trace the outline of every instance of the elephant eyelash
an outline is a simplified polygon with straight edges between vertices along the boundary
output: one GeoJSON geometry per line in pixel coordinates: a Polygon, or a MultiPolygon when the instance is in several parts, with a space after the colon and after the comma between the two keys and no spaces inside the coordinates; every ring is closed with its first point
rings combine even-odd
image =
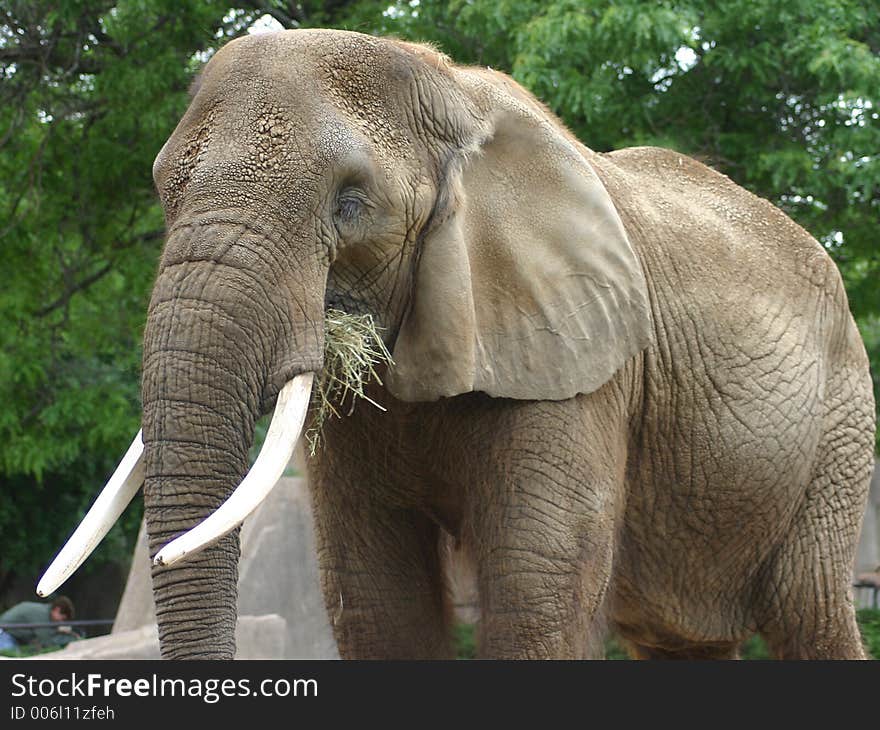
{"type": "Polygon", "coordinates": [[[366,201],[359,195],[351,191],[346,191],[337,198],[336,204],[334,212],[334,216],[339,223],[351,225],[356,222],[360,215],[367,206],[366,201]]]}
{"type": "Polygon", "coordinates": [[[344,222],[349,222],[356,218],[361,206],[360,201],[353,199],[344,199],[337,202],[336,216],[344,222]]]}

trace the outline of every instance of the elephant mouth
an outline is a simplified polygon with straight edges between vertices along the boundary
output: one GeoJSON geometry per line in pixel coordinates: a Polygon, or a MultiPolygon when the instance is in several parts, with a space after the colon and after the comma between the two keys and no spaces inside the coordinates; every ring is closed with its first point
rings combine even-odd
{"type": "Polygon", "coordinates": [[[310,455],[314,456],[320,445],[322,428],[328,418],[352,412],[358,400],[364,400],[383,411],[387,410],[365,393],[369,382],[383,384],[378,369],[384,366],[393,365],[393,359],[381,336],[379,328],[370,314],[352,314],[341,309],[328,308],[325,314],[323,368],[318,375],[313,400],[313,414],[311,427],[305,435],[310,455]]]}

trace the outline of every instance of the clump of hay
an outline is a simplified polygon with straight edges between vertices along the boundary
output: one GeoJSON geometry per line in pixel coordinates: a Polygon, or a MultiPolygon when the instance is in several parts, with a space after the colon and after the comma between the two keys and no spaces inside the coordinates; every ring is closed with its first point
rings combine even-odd
{"type": "Polygon", "coordinates": [[[381,410],[387,410],[364,393],[365,386],[372,380],[382,384],[375,368],[383,364],[393,364],[393,360],[382,339],[371,315],[353,315],[339,310],[331,309],[325,313],[324,330],[324,367],[318,377],[312,396],[313,422],[306,436],[310,455],[314,456],[319,447],[323,425],[330,416],[341,417],[341,411],[346,411],[346,399],[348,399],[347,415],[352,413],[359,398],[365,400],[381,410]]]}

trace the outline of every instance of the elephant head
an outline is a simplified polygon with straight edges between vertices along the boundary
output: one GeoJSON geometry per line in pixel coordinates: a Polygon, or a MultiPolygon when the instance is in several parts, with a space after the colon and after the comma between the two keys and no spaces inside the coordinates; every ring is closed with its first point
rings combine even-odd
{"type": "Polygon", "coordinates": [[[588,161],[591,153],[566,134],[543,107],[504,77],[491,71],[456,67],[433,49],[346,32],[309,30],[246,37],[229,43],[212,58],[197,81],[189,109],[155,161],[154,178],[166,212],[167,237],[145,329],[143,371],[143,456],[139,438],[96,515],[89,515],[42,589],[46,593],[81,561],[142,480],[162,650],[166,657],[229,657],[233,656],[239,524],[277,478],[292,449],[307,408],[311,376],[323,368],[324,312],[329,308],[373,316],[394,359],[384,384],[401,401],[430,401],[476,390],[502,398],[563,399],[597,389],[649,341],[651,329],[644,276],[611,200],[588,161]],[[276,416],[262,454],[242,484],[256,419],[275,406],[276,416]]]}

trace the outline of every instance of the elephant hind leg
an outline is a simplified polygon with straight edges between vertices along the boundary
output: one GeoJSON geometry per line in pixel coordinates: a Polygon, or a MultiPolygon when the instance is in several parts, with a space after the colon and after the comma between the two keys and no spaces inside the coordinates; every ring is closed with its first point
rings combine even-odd
{"type": "Polygon", "coordinates": [[[777,569],[774,580],[778,588],[772,593],[769,617],[759,630],[765,640],[771,655],[781,659],[862,659],[866,658],[853,607],[851,590],[846,580],[839,575],[823,573],[823,568],[817,566],[812,572],[808,566],[809,558],[805,553],[797,564],[789,563],[787,568],[777,569]],[[784,578],[784,573],[793,570],[808,572],[807,580],[797,579],[789,585],[784,578]]]}
{"type": "Polygon", "coordinates": [[[851,578],[852,550],[843,540],[827,534],[816,536],[815,529],[799,528],[784,545],[771,564],[765,580],[765,614],[759,616],[759,632],[765,640],[771,655],[781,659],[864,659],[865,655],[856,619],[852,596],[851,578]]]}
{"type": "Polygon", "coordinates": [[[868,493],[873,455],[873,431],[865,425],[874,422],[868,383],[852,388],[843,376],[835,383],[829,383],[829,406],[826,412],[823,437],[817,449],[814,475],[783,541],[764,568],[762,577],[763,605],[756,606],[759,629],[773,655],[785,659],[859,659],[865,657],[853,603],[852,572],[858,535],[868,493]]]}

